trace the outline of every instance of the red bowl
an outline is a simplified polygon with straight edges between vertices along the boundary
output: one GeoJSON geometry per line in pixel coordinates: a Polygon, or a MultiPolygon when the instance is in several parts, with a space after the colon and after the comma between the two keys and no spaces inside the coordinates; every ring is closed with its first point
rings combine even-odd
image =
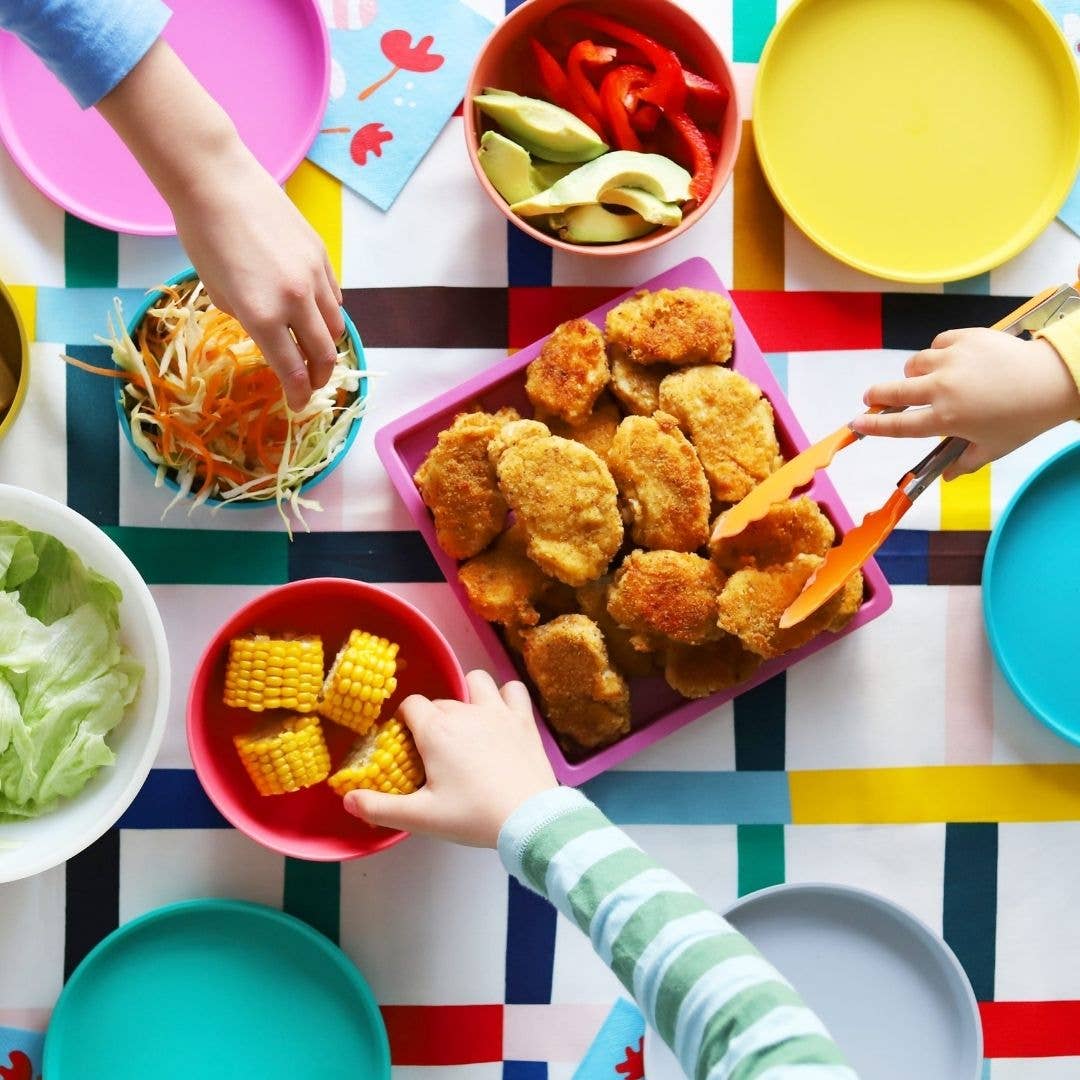
{"type": "Polygon", "coordinates": [[[554,248],[594,256],[619,256],[653,249],[687,231],[712,208],[733,172],[739,149],[742,127],[732,64],[702,26],[674,0],[526,0],[499,24],[483,46],[468,81],[464,101],[464,131],[470,160],[479,182],[493,202],[512,223],[527,234],[554,248]],[[477,155],[486,122],[472,101],[486,87],[495,87],[534,96],[544,97],[534,77],[535,61],[527,39],[533,35],[543,36],[543,25],[558,9],[569,6],[581,7],[608,15],[647,34],[675,51],[687,68],[727,88],[729,99],[720,134],[721,142],[712,188],[703,202],[685,215],[678,227],[661,228],[638,239],[614,244],[585,244],[566,242],[529,224],[527,220],[515,215],[485,175],[477,155]]]}
{"type": "MultiPolygon", "coordinates": [[[[328,663],[355,627],[398,642],[404,665],[395,694],[384,706],[382,717],[390,717],[401,701],[414,692],[437,698],[467,699],[464,672],[446,640],[430,620],[406,601],[378,587],[349,579],[319,578],[290,583],[270,590],[236,612],[218,632],[199,659],[189,694],[187,714],[188,743],[195,770],[210,800],[232,825],[262,845],[281,854],[314,861],[342,861],[372,854],[394,845],[409,835],[403,832],[371,827],[348,814],[330,787],[323,783],[297,793],[275,796],[258,795],[233,746],[232,736],[253,729],[265,716],[225,706],[222,702],[225,667],[230,639],[254,631],[321,635],[328,663]]],[[[351,732],[326,721],[324,728],[335,768],[357,737],[351,732]]]]}

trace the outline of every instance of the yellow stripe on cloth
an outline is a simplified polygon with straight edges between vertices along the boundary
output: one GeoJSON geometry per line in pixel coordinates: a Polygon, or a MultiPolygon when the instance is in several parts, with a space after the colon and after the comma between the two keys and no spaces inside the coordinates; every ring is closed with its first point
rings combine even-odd
{"type": "Polygon", "coordinates": [[[744,121],[740,149],[734,172],[734,200],[733,221],[734,243],[734,288],[747,290],[783,291],[784,284],[784,215],[768,186],[759,164],[750,121],[744,121]]]}
{"type": "Polygon", "coordinates": [[[36,287],[31,285],[9,285],[7,287],[21,320],[28,342],[36,340],[36,287]]]}
{"type": "Polygon", "coordinates": [[[320,235],[326,248],[335,274],[340,282],[342,274],[342,186],[338,180],[308,160],[304,160],[284,185],[286,192],[312,226],[320,235]]]}
{"type": "Polygon", "coordinates": [[[794,825],[959,822],[1023,822],[1080,820],[1080,764],[956,766],[807,771],[789,773],[792,821],[794,825]]]}
{"type": "Polygon", "coordinates": [[[991,466],[987,465],[973,473],[959,477],[940,486],[940,511],[941,529],[946,530],[989,530],[991,523],[991,466]]]}

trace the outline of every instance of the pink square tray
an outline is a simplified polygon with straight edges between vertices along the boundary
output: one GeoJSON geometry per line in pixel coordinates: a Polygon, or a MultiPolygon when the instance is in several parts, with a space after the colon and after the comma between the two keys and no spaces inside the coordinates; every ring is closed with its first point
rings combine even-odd
{"type": "MultiPolygon", "coordinates": [[[[536,357],[546,339],[542,339],[381,429],[376,436],[376,449],[412,517],[491,658],[495,676],[501,681],[523,677],[514,658],[493,627],[474,613],[457,578],[457,562],[445,554],[437,544],[431,518],[411,478],[440,433],[471,402],[479,401],[490,411],[511,404],[524,415],[532,415],[524,390],[524,369],[536,357]]],[[[864,567],[866,598],[857,615],[839,635],[825,632],[801,648],[762,665],[750,681],[704,699],[688,701],[675,694],[661,678],[634,679],[631,684],[633,730],[627,737],[580,760],[569,761],[537,710],[537,720],[548,756],[560,781],[577,786],[621,762],[739,694],[754,687],[882,615],[891,606],[892,594],[882,571],[873,560],[864,567]]],[[[736,306],[732,305],[735,333],[732,367],[759,385],[773,406],[782,452],[789,458],[810,444],[736,306]]],[[[695,257],[639,286],[649,290],[690,286],[730,295],[709,262],[695,257]]],[[[853,527],[852,521],[827,476],[820,472],[807,491],[821,506],[841,536],[853,527]]],[[[607,311],[635,292],[635,288],[588,313],[586,317],[602,328],[607,311]]]]}

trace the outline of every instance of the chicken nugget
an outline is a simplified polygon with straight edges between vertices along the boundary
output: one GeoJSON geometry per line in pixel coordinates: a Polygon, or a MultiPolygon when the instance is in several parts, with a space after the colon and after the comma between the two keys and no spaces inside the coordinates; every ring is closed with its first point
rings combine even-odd
{"type": "Polygon", "coordinates": [[[721,629],[738,637],[748,649],[764,659],[771,659],[804,645],[826,629],[837,631],[842,628],[858,608],[862,600],[863,582],[861,571],[855,571],[837,595],[802,622],[782,631],[778,626],[782,613],[799,594],[810,577],[824,561],[821,557],[803,554],[788,563],[763,569],[747,568],[732,574],[720,595],[718,623],[721,629]]]}
{"type": "Polygon", "coordinates": [[[573,587],[602,575],[622,543],[623,525],[617,502],[617,490],[607,466],[596,453],[579,443],[549,434],[545,426],[535,421],[522,421],[508,425],[491,444],[490,455],[503,494],[527,537],[527,554],[543,571],[573,587]]]}
{"type": "Polygon", "coordinates": [[[682,433],[674,417],[660,410],[653,417],[628,416],[620,424],[608,455],[608,464],[621,496],[630,513],[630,533],[634,542],[646,548],[689,552],[702,547],[707,543],[711,502],[709,484],[694,448],[682,433]]]}
{"type": "Polygon", "coordinates": [[[526,556],[526,536],[523,529],[515,525],[501,535],[493,546],[463,563],[457,573],[474,611],[486,620],[507,626],[534,626],[541,620],[537,605],[541,598],[555,582],[526,556]]]}
{"type": "Polygon", "coordinates": [[[578,588],[576,592],[576,600],[581,612],[593,620],[602,631],[612,663],[623,675],[629,678],[649,676],[655,672],[659,654],[635,648],[631,640],[631,632],[619,626],[608,612],[607,608],[611,579],[605,576],[578,588]]]}
{"type": "Polygon", "coordinates": [[[664,363],[678,365],[727,362],[731,358],[734,335],[730,301],[719,294],[682,286],[676,290],[662,289],[655,292],[642,291],[612,309],[606,318],[606,333],[609,343],[620,346],[629,360],[638,364],[664,363]]]}
{"type": "Polygon", "coordinates": [[[659,407],[659,386],[663,378],[674,370],[672,366],[663,364],[641,365],[628,359],[625,352],[620,346],[610,345],[608,350],[611,375],[611,390],[629,414],[651,416],[659,407]]]}
{"type": "Polygon", "coordinates": [[[594,749],[611,743],[630,731],[630,696],[626,681],[610,664],[603,636],[597,625],[585,615],[572,614],[559,617],[523,634],[523,654],[526,668],[540,695],[544,714],[558,735],[584,748],[594,749]]]}
{"type": "Polygon", "coordinates": [[[605,393],[598,398],[591,413],[578,424],[572,425],[541,410],[537,410],[536,419],[546,424],[552,434],[578,442],[592,450],[605,461],[612,442],[622,417],[617,405],[611,397],[605,393]]]}
{"type": "Polygon", "coordinates": [[[625,560],[617,573],[609,596],[608,611],[619,625],[633,632],[632,643],[637,647],[654,647],[654,634],[692,645],[719,638],[720,631],[717,625],[717,600],[725,581],[724,575],[711,561],[695,554],[670,551],[647,551],[635,550],[625,560]]]}
{"type": "Polygon", "coordinates": [[[513,408],[504,408],[493,414],[481,411],[458,414],[449,428],[440,433],[435,447],[430,451],[415,474],[414,479],[422,499],[433,515],[437,539],[443,550],[455,559],[469,558],[484,549],[503,529],[507,514],[507,504],[497,485],[495,472],[488,458],[488,444],[507,423],[518,420],[518,413],[513,408]]]}
{"type": "Polygon", "coordinates": [[[804,496],[774,505],[764,517],[750,524],[736,536],[711,542],[710,548],[713,559],[721,569],[730,574],[745,567],[763,568],[789,562],[801,553],[823,557],[835,542],[835,528],[814,500],[804,496]]]}
{"type": "Polygon", "coordinates": [[[761,664],[761,658],[747,650],[736,636],[725,634],[720,639],[699,645],[671,644],[664,651],[664,678],[678,694],[691,699],[702,698],[737,685],[747,680],[761,664]]]}
{"type": "Polygon", "coordinates": [[[580,424],[589,415],[598,396],[608,383],[610,377],[605,344],[601,331],[587,319],[579,318],[563,323],[555,329],[544,344],[539,354],[526,368],[526,393],[533,406],[572,424],[580,424]]]}
{"type": "Polygon", "coordinates": [[[722,502],[738,502],[758,483],[777,469],[783,462],[775,430],[772,407],[757,385],[734,371],[716,366],[698,366],[674,373],[663,380],[660,389],[660,407],[675,417],[683,431],[694,445],[709,481],[713,497],[722,502]]]}

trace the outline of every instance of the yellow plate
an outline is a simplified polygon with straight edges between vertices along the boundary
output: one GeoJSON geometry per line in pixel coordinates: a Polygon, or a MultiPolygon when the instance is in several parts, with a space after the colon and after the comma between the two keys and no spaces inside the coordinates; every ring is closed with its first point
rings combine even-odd
{"type": "Polygon", "coordinates": [[[798,0],[774,29],[760,62],[754,109],[754,132],[763,171],[781,205],[810,239],[847,264],[877,276],[914,283],[954,280],[979,274],[1017,254],[1045,228],[1065,200],[1080,164],[1080,80],[1068,45],[1049,14],[1033,0],[798,0]]]}

